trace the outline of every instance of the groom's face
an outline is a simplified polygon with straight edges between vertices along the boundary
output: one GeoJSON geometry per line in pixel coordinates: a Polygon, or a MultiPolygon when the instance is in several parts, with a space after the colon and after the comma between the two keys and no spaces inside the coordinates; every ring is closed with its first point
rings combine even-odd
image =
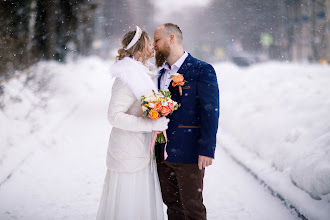
{"type": "Polygon", "coordinates": [[[155,58],[157,67],[161,67],[166,61],[170,54],[170,49],[169,42],[166,41],[168,40],[167,38],[164,32],[165,32],[164,28],[157,28],[154,34],[154,44],[153,44],[155,52],[156,52],[155,58]]]}

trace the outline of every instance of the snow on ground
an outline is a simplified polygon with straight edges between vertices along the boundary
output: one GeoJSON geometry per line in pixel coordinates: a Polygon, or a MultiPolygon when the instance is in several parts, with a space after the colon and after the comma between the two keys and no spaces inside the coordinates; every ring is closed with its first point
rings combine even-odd
{"type": "MultiPolygon", "coordinates": [[[[97,58],[81,59],[77,63],[64,65],[58,64],[39,64],[52,67],[46,68],[53,77],[49,87],[55,90],[49,96],[48,106],[40,114],[39,123],[40,127],[31,138],[29,132],[22,138],[17,136],[16,130],[12,129],[11,138],[21,138],[21,144],[16,148],[29,155],[21,166],[15,172],[13,176],[0,186],[0,219],[29,219],[33,220],[54,219],[91,219],[95,218],[98,202],[101,192],[105,170],[105,157],[110,127],[106,119],[107,106],[109,100],[112,82],[107,74],[108,63],[97,58]]],[[[1,172],[1,177],[9,175],[6,171],[15,170],[7,168],[1,172]]],[[[10,154],[10,158],[22,157],[22,155],[10,154]]],[[[36,71],[37,75],[45,73],[36,71]]]]}
{"type": "MultiPolygon", "coordinates": [[[[295,214],[274,197],[248,173],[233,161],[221,147],[239,159],[272,185],[279,183],[281,195],[294,201],[303,199],[303,202],[292,202],[305,213],[312,214],[319,209],[320,215],[310,215],[315,219],[322,219],[329,211],[328,195],[322,195],[319,201],[312,199],[309,195],[292,184],[290,176],[299,187],[307,191],[311,184],[316,183],[315,196],[326,192],[327,170],[330,161],[326,160],[327,150],[327,110],[329,106],[328,88],[329,80],[328,68],[319,66],[272,63],[259,65],[244,70],[227,63],[214,65],[219,75],[221,98],[221,114],[218,146],[214,165],[207,169],[205,180],[205,203],[208,209],[208,216],[210,220],[223,219],[297,219],[295,214]],[[313,158],[312,163],[302,163],[314,171],[308,175],[299,170],[301,161],[310,162],[309,156],[313,158]],[[261,162],[250,163],[252,157],[261,162]],[[306,211],[306,203],[311,205],[306,211]]],[[[78,60],[76,63],[61,64],[49,62],[40,63],[32,68],[35,79],[28,81],[28,87],[24,86],[27,76],[12,80],[4,86],[5,94],[2,101],[6,106],[0,113],[0,219],[95,219],[105,173],[105,157],[108,138],[111,128],[106,121],[106,114],[112,82],[107,73],[109,62],[93,57],[78,60]],[[14,173],[10,178],[6,179],[10,173],[14,173]]]]}
{"type": "Polygon", "coordinates": [[[253,174],[261,183],[265,184],[272,189],[273,194],[284,200],[284,204],[290,208],[292,204],[297,210],[297,211],[308,219],[313,220],[328,220],[330,215],[329,210],[329,203],[321,200],[314,200],[310,195],[293,184],[287,173],[278,171],[271,163],[271,162],[259,157],[259,156],[238,144],[235,138],[224,132],[220,135],[219,140],[220,146],[235,160],[243,167],[253,174]]]}
{"type": "MultiPolygon", "coordinates": [[[[0,141],[0,183],[26,159],[35,149],[41,147],[35,143],[37,142],[45,146],[51,145],[58,140],[52,137],[52,130],[57,129],[62,121],[74,111],[83,99],[88,98],[92,94],[93,86],[97,87],[100,81],[99,73],[103,72],[106,77],[107,66],[104,62],[97,58],[91,58],[87,60],[79,60],[76,64],[70,63],[65,65],[54,62],[41,62],[31,68],[32,74],[13,79],[4,85],[4,94],[0,102],[4,107],[0,112],[0,132],[1,136],[0,141]]],[[[102,82],[106,83],[108,81],[104,80],[102,82]]],[[[110,87],[107,92],[111,91],[110,87]]]]}
{"type": "MultiPolygon", "coordinates": [[[[45,116],[45,109],[51,92],[48,83],[51,79],[52,75],[50,71],[54,67],[58,68],[59,65],[54,63],[49,62],[37,64],[34,68],[38,74],[29,75],[25,74],[18,78],[15,78],[3,85],[4,94],[0,98],[0,105],[2,108],[0,111],[0,136],[0,185],[4,179],[24,161],[35,149],[34,140],[43,136],[38,132],[42,132],[45,128],[44,126],[40,131],[40,126],[44,124],[43,119],[45,116]]],[[[53,119],[57,118],[54,114],[53,119]]]]}
{"type": "Polygon", "coordinates": [[[219,139],[223,146],[250,169],[261,177],[292,204],[298,207],[303,214],[311,219],[330,219],[330,95],[330,70],[329,66],[281,63],[266,63],[243,69],[227,63],[214,65],[219,75],[221,99],[221,114],[219,139]],[[268,162],[267,169],[260,169],[261,164],[254,164],[257,158],[268,162]],[[250,157],[245,157],[247,153],[252,153],[250,157]],[[282,184],[275,180],[283,180],[282,184]],[[306,196],[306,191],[311,197],[306,196]],[[298,187],[305,191],[300,191],[298,187]]]}
{"type": "Polygon", "coordinates": [[[260,185],[254,178],[228,156],[218,144],[216,152],[216,156],[217,158],[212,166],[206,169],[204,188],[204,199],[207,210],[209,220],[220,220],[224,219],[229,220],[292,220],[298,220],[297,214],[292,210],[286,209],[280,200],[272,196],[268,190],[260,185]]]}

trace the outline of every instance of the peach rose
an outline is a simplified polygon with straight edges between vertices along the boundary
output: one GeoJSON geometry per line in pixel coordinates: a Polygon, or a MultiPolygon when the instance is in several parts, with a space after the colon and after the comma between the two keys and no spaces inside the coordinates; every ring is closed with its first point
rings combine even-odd
{"type": "Polygon", "coordinates": [[[153,120],[158,120],[160,116],[158,112],[154,110],[152,110],[150,111],[148,116],[153,120]]]}
{"type": "Polygon", "coordinates": [[[165,106],[164,105],[161,111],[161,113],[163,116],[167,116],[171,111],[169,107],[165,106]]]}
{"type": "Polygon", "coordinates": [[[174,107],[173,103],[170,103],[169,101],[168,106],[171,111],[175,110],[174,109],[174,107]]]}
{"type": "Polygon", "coordinates": [[[162,110],[162,103],[160,102],[156,102],[154,106],[154,109],[159,112],[162,110]]]}
{"type": "Polygon", "coordinates": [[[182,82],[183,82],[184,78],[183,75],[176,75],[172,77],[173,82],[177,83],[182,82]]]}

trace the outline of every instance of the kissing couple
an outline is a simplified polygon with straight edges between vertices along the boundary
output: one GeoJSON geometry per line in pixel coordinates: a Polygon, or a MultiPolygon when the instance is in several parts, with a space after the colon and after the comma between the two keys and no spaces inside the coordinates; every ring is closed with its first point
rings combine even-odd
{"type": "Polygon", "coordinates": [[[122,47],[118,51],[118,55],[110,70],[111,75],[116,78],[113,85],[111,98],[108,110],[108,120],[112,127],[108,147],[106,160],[107,170],[97,216],[97,220],[164,220],[164,203],[167,207],[168,220],[206,220],[206,209],[203,203],[203,183],[205,168],[212,164],[215,152],[219,113],[219,92],[215,70],[211,65],[195,58],[182,48],[183,36],[181,29],[175,24],[166,23],[157,27],[154,33],[153,44],[147,32],[142,30],[138,27],[133,31],[126,33],[122,39],[122,47]],[[141,114],[141,96],[160,90],[165,91],[169,90],[171,94],[171,99],[180,104],[179,108],[172,114],[153,120],[141,114]],[[154,151],[150,150],[153,132],[166,131],[167,137],[167,143],[156,143],[154,151]],[[184,85],[177,87],[172,80],[172,75],[182,75],[185,81],[184,85]],[[156,65],[147,60],[155,55],[156,65]]]}

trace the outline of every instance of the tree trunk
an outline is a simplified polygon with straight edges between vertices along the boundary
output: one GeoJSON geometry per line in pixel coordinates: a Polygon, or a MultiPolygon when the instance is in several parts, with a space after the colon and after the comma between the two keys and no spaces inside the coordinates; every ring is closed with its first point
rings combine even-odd
{"type": "Polygon", "coordinates": [[[319,56],[317,48],[316,39],[316,9],[315,0],[312,0],[312,17],[311,15],[312,23],[312,38],[313,38],[311,42],[312,49],[313,53],[313,59],[314,61],[318,61],[319,60],[319,56]]]}
{"type": "Polygon", "coordinates": [[[33,54],[32,52],[33,42],[32,42],[35,35],[35,31],[36,17],[36,0],[32,0],[30,8],[29,26],[28,29],[29,34],[28,35],[27,47],[28,63],[31,63],[32,61],[33,54]]]}
{"type": "Polygon", "coordinates": [[[57,0],[53,0],[48,2],[48,7],[46,8],[47,12],[47,44],[48,48],[47,53],[47,58],[51,60],[54,59],[55,59],[56,47],[56,6],[57,0]]]}

